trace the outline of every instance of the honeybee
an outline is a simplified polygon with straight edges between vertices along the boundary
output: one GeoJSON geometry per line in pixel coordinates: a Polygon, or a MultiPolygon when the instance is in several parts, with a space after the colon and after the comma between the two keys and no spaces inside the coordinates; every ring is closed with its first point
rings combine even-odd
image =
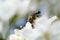
{"type": "MultiPolygon", "coordinates": [[[[39,16],[40,12],[41,11],[37,11],[39,12],[33,13],[28,14],[28,18],[27,22],[30,22],[33,29],[34,27],[34,20],[39,17],[41,16],[39,16]]],[[[25,27],[23,26],[19,27],[22,29],[25,27]]]]}
{"type": "Polygon", "coordinates": [[[34,28],[34,20],[39,17],[41,16],[39,16],[40,12],[39,10],[38,12],[31,14],[29,14],[28,19],[28,21],[32,24],[32,28],[34,28]]]}

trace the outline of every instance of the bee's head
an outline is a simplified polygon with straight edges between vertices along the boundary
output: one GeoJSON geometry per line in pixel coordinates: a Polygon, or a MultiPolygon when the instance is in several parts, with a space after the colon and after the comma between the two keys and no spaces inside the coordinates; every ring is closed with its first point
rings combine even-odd
{"type": "Polygon", "coordinates": [[[33,23],[36,18],[40,16],[38,15],[42,12],[39,11],[38,12],[32,13],[31,12],[28,16],[28,21],[31,23],[33,23]]]}
{"type": "Polygon", "coordinates": [[[38,15],[42,12],[39,11],[33,14],[33,17],[34,21],[37,17],[41,17],[38,15]]]}

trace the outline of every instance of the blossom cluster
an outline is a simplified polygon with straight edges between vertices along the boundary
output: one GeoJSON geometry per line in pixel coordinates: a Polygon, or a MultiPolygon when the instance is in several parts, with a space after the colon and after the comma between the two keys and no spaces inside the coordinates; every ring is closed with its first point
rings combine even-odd
{"type": "MultiPolygon", "coordinates": [[[[50,18],[47,16],[46,12],[44,12],[44,13],[41,17],[37,17],[34,21],[34,28],[32,28],[32,24],[28,21],[25,26],[25,27],[20,30],[19,29],[15,29],[14,31],[15,33],[9,36],[8,40],[37,40],[38,37],[41,37],[45,35],[43,34],[49,32],[49,30],[51,26],[51,25],[57,18],[57,16],[54,16],[50,18]]],[[[20,27],[22,27],[21,25],[20,27]]]]}

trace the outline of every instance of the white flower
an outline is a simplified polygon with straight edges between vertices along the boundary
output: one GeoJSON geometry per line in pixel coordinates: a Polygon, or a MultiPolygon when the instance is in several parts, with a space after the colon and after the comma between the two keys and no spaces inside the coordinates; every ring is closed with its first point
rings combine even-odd
{"type": "Polygon", "coordinates": [[[25,26],[25,29],[32,29],[31,23],[29,22],[27,22],[25,26]]]}
{"type": "Polygon", "coordinates": [[[38,18],[34,21],[36,23],[34,24],[35,28],[33,30],[31,25],[33,25],[29,22],[26,23],[25,28],[24,28],[21,30],[15,29],[15,31],[14,29],[15,33],[13,36],[12,35],[10,39],[14,39],[15,40],[14,38],[17,38],[15,39],[17,40],[21,38],[21,40],[23,39],[30,40],[35,40],[39,37],[43,36],[45,32],[48,32],[50,28],[52,25],[51,25],[53,21],[57,19],[57,17],[55,16],[51,17],[53,18],[48,18],[48,17],[45,13],[43,16],[38,18]],[[14,36],[15,34],[15,37],[14,36]]]}
{"type": "Polygon", "coordinates": [[[16,9],[15,1],[11,0],[7,1],[9,0],[1,1],[3,0],[0,0],[1,4],[0,2],[1,6],[0,4],[0,19],[5,20],[3,21],[8,20],[12,17],[13,15],[14,17],[17,7],[16,9]]]}
{"type": "Polygon", "coordinates": [[[53,18],[48,18],[47,16],[43,16],[41,17],[40,17],[35,20],[35,25],[37,29],[38,27],[39,31],[44,31],[42,32],[48,31],[48,30],[50,27],[52,22],[58,18],[55,16],[51,17],[53,18]]]}
{"type": "Polygon", "coordinates": [[[16,29],[14,31],[15,33],[9,36],[8,40],[24,40],[25,39],[22,34],[24,34],[20,31],[22,30],[16,29]]]}
{"type": "Polygon", "coordinates": [[[33,30],[31,25],[30,22],[27,22],[25,27],[26,28],[21,31],[23,31],[23,35],[26,39],[27,40],[36,40],[37,37],[42,36],[36,27],[35,30],[34,28],[33,30]]]}
{"type": "Polygon", "coordinates": [[[32,27],[30,22],[27,22],[24,29],[22,29],[23,35],[26,39],[27,40],[31,40],[31,36],[29,35],[31,35],[33,31],[32,32],[32,27]]]}

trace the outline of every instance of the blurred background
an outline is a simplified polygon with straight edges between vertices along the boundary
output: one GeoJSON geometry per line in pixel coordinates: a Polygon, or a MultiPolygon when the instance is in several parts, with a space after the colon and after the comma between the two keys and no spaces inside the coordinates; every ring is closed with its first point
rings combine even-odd
{"type": "MultiPolygon", "coordinates": [[[[27,18],[28,15],[26,14],[32,13],[36,13],[34,12],[40,11],[41,12],[40,15],[43,15],[44,11],[45,13],[46,11],[50,18],[51,17],[55,15],[59,18],[57,19],[60,19],[60,0],[0,0],[0,40],[6,40],[8,36],[9,35],[14,33],[14,29],[20,29],[21,24],[23,26],[26,24],[27,20],[28,16],[27,18]]],[[[56,25],[60,26],[60,24],[58,24],[56,25]]],[[[58,22],[60,23],[60,21],[58,22]]]]}

